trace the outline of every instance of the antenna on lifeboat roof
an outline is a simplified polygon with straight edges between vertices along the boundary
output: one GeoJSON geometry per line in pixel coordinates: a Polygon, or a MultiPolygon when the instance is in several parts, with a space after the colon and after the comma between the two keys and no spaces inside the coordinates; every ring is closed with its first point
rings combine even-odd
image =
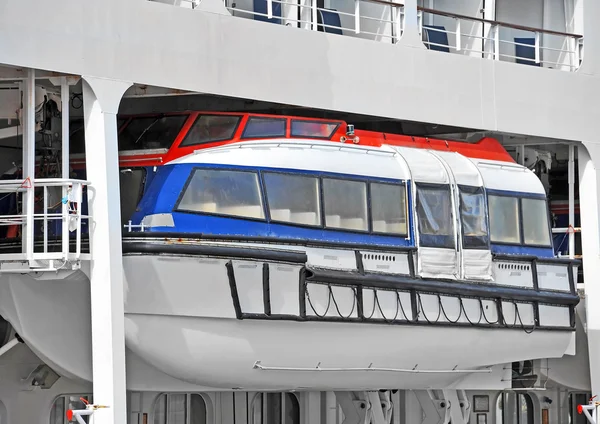
{"type": "Polygon", "coordinates": [[[353,142],[354,144],[358,144],[360,140],[358,136],[355,136],[354,129],[354,125],[352,124],[347,124],[346,135],[347,136],[344,136],[340,137],[340,143],[344,143],[349,140],[353,142]]]}

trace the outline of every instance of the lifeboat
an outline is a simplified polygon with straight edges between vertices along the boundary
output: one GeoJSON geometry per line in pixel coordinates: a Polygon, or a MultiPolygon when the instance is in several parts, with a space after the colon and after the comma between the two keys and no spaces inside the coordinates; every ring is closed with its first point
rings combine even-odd
{"type": "MultiPolygon", "coordinates": [[[[344,122],[281,116],[192,112],[183,115],[181,127],[155,140],[173,140],[148,156],[120,155],[123,169],[142,169],[130,215],[124,216],[123,257],[125,284],[126,343],[129,353],[169,378],[221,390],[372,390],[384,388],[446,388],[475,374],[492,372],[493,365],[528,359],[557,358],[574,351],[577,261],[554,257],[547,199],[541,182],[530,170],[517,164],[495,139],[485,138],[476,143],[461,143],[355,130],[344,122]]],[[[65,373],[88,379],[87,353],[80,354],[45,338],[15,300],[43,295],[10,283],[1,287],[22,293],[0,293],[0,314],[8,318],[34,350],[65,373]]],[[[85,272],[62,281],[63,299],[73,298],[80,285],[85,272]]],[[[89,317],[81,307],[79,317],[54,317],[64,329],[79,319],[77,333],[89,317]]],[[[140,376],[128,375],[128,384],[135,380],[140,376]]]]}

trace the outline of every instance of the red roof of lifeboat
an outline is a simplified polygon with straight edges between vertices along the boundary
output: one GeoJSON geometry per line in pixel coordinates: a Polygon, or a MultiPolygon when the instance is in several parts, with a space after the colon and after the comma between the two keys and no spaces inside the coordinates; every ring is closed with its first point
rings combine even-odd
{"type": "MultiPolygon", "coordinates": [[[[153,152],[133,151],[126,155],[121,154],[120,161],[122,166],[126,166],[130,162],[134,162],[138,166],[148,166],[165,164],[175,159],[192,153],[196,150],[241,142],[278,138],[328,140],[332,142],[340,142],[345,139],[347,144],[353,144],[352,137],[347,135],[348,125],[345,121],[307,118],[303,117],[241,113],[204,112],[194,111],[163,114],[141,115],[122,117],[126,124],[137,117],[186,115],[185,121],[174,139],[167,153],[160,154],[153,152]],[[200,117],[238,117],[237,124],[231,129],[230,136],[213,141],[190,144],[185,137],[193,133],[196,122],[200,122],[200,117]],[[249,124],[252,120],[253,125],[257,122],[278,122],[280,131],[278,135],[249,131],[249,124]]],[[[358,138],[357,145],[379,147],[383,145],[389,145],[420,148],[459,153],[467,157],[515,163],[513,159],[498,141],[492,138],[486,137],[475,143],[462,142],[361,130],[356,130],[353,135],[358,138]]],[[[120,129],[121,133],[128,125],[124,125],[120,129]]]]}

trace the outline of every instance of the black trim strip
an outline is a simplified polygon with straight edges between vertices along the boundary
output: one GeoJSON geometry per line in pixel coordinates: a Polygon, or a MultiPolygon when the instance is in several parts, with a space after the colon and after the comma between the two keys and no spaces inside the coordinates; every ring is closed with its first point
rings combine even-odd
{"type": "Polygon", "coordinates": [[[235,311],[237,319],[241,320],[243,317],[239,298],[237,288],[234,271],[232,262],[231,260],[226,263],[227,274],[229,282],[233,304],[235,311]]]}
{"type": "Polygon", "coordinates": [[[570,263],[568,267],[568,278],[569,282],[570,290],[572,294],[577,294],[577,291],[574,276],[574,264],[570,263]]]}
{"type": "Polygon", "coordinates": [[[276,261],[303,264],[307,263],[307,255],[303,252],[299,252],[240,247],[218,246],[214,246],[202,244],[168,244],[144,242],[128,242],[123,244],[123,254],[133,254],[137,253],[146,254],[164,254],[181,255],[204,256],[215,256],[219,257],[251,259],[270,261],[276,261]]]}
{"type": "Polygon", "coordinates": [[[270,288],[270,282],[269,263],[263,263],[262,273],[263,291],[263,296],[264,308],[265,314],[271,316],[270,288]]]}
{"type": "Polygon", "coordinates": [[[495,253],[492,256],[494,260],[508,261],[513,262],[525,262],[536,261],[540,264],[552,264],[557,265],[564,264],[562,265],[573,264],[581,264],[581,260],[577,259],[563,258],[544,258],[531,255],[505,254],[501,254],[495,253]]]}
{"type": "Polygon", "coordinates": [[[306,318],[306,292],[307,294],[306,277],[307,271],[305,267],[302,267],[299,272],[299,315],[302,319],[306,318]]]}
{"type": "Polygon", "coordinates": [[[363,258],[361,252],[357,250],[355,250],[355,254],[356,262],[357,269],[360,274],[364,274],[365,271],[364,270],[363,258]]]}
{"type": "Polygon", "coordinates": [[[488,286],[480,284],[464,283],[457,281],[445,281],[413,279],[407,277],[367,273],[361,275],[354,272],[348,272],[309,268],[312,274],[306,281],[333,284],[380,288],[411,290],[456,296],[495,299],[529,302],[539,302],[558,305],[575,305],[579,303],[579,296],[564,292],[534,291],[530,289],[502,286],[488,286]]]}
{"type": "MultiPolygon", "coordinates": [[[[243,318],[247,319],[266,320],[282,320],[302,322],[322,322],[345,323],[364,323],[384,325],[438,326],[447,327],[480,328],[515,331],[524,329],[520,326],[509,325],[503,326],[495,324],[479,323],[438,321],[434,323],[429,323],[425,320],[419,321],[408,321],[403,319],[399,319],[390,324],[390,320],[380,319],[369,319],[364,321],[359,318],[348,318],[332,316],[326,316],[322,317],[316,316],[308,316],[304,318],[292,315],[277,315],[267,316],[263,314],[243,314],[243,318]]],[[[555,326],[541,326],[535,327],[535,331],[559,331],[572,332],[574,328],[555,326]]],[[[526,326],[525,329],[532,328],[526,326]]]]}
{"type": "Polygon", "coordinates": [[[407,259],[408,261],[409,271],[410,277],[415,278],[416,276],[414,258],[414,251],[412,250],[410,251],[408,251],[408,255],[407,259]]]}
{"type": "Polygon", "coordinates": [[[161,241],[166,239],[187,240],[221,241],[223,240],[235,242],[240,242],[263,243],[267,244],[271,243],[303,246],[344,249],[353,250],[369,250],[387,252],[404,252],[417,251],[418,248],[413,246],[388,246],[374,245],[355,243],[342,243],[326,241],[320,241],[291,239],[276,237],[232,235],[211,235],[199,233],[163,232],[157,232],[147,231],[145,232],[126,232],[122,234],[124,244],[129,243],[133,240],[142,238],[147,239],[155,239],[161,241]]]}

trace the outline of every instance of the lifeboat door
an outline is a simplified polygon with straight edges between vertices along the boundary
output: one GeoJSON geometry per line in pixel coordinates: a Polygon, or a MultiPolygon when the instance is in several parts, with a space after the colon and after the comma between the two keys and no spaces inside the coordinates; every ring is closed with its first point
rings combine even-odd
{"type": "Polygon", "coordinates": [[[458,246],[457,252],[460,265],[460,279],[488,281],[492,279],[492,257],[489,239],[488,220],[486,194],[481,174],[475,164],[469,159],[455,152],[436,152],[431,153],[441,160],[446,169],[453,188],[456,222],[458,246]]]}
{"type": "Polygon", "coordinates": [[[455,279],[460,278],[460,260],[457,247],[458,235],[458,227],[456,223],[456,209],[453,182],[447,169],[442,160],[430,151],[423,149],[399,147],[392,147],[401,155],[410,170],[411,185],[412,213],[414,220],[414,231],[415,243],[418,248],[416,267],[416,272],[421,278],[455,279]]]}

